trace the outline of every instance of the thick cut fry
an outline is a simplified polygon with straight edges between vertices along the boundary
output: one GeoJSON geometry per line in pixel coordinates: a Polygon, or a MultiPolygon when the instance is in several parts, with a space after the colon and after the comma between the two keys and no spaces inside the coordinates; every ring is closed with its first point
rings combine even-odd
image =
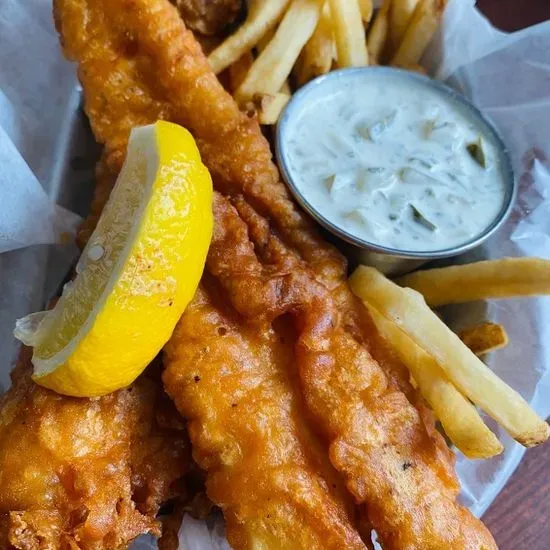
{"type": "Polygon", "coordinates": [[[252,0],[250,4],[248,17],[244,24],[232,35],[210,54],[208,59],[215,73],[217,74],[239,59],[243,54],[252,49],[269,29],[273,28],[282,17],[290,0],[252,0]]]}
{"type": "Polygon", "coordinates": [[[415,10],[420,0],[393,0],[390,15],[390,41],[394,52],[397,50],[404,37],[415,10]]]}
{"type": "Polygon", "coordinates": [[[254,57],[251,51],[247,51],[236,61],[228,68],[229,76],[229,88],[232,94],[237,90],[244,80],[254,61],[254,57]]]}
{"type": "Polygon", "coordinates": [[[280,91],[302,49],[312,35],[319,20],[323,0],[293,0],[276,32],[274,37],[252,66],[245,80],[235,94],[237,100],[241,102],[252,100],[256,94],[274,94],[280,91]]]}
{"type": "Polygon", "coordinates": [[[403,38],[394,56],[391,61],[391,65],[402,67],[417,65],[436,31],[446,4],[446,0],[421,0],[414,12],[409,25],[403,38]]]}
{"type": "Polygon", "coordinates": [[[385,47],[387,40],[389,28],[389,12],[392,4],[392,0],[384,0],[382,5],[375,16],[374,21],[369,31],[367,39],[367,45],[369,60],[371,64],[378,64],[385,47]]]}
{"type": "Polygon", "coordinates": [[[436,416],[440,421],[447,435],[457,448],[470,458],[488,458],[499,454],[503,451],[503,446],[492,432],[483,422],[476,409],[455,387],[447,378],[435,360],[418,346],[396,325],[387,319],[367,302],[365,302],[378,329],[389,342],[409,370],[421,393],[433,410],[436,416]]]}
{"type": "Polygon", "coordinates": [[[476,356],[462,342],[429,308],[419,294],[409,289],[402,289],[373,268],[361,266],[357,269],[350,279],[352,288],[359,297],[369,303],[385,317],[398,325],[414,342],[435,359],[451,382],[467,397],[503,426],[517,441],[528,447],[536,445],[548,439],[550,432],[548,424],[535,413],[518,393],[508,386],[497,376],[476,356]]]}
{"type": "Polygon", "coordinates": [[[335,47],[332,28],[332,23],[330,9],[327,1],[325,0],[320,19],[314,33],[304,48],[296,66],[296,78],[299,86],[303,85],[313,78],[329,72],[335,57],[335,47]]]}
{"type": "Polygon", "coordinates": [[[482,355],[504,347],[508,344],[508,336],[503,326],[495,323],[486,322],[459,332],[459,336],[466,346],[477,355],[482,355]]]}
{"type": "Polygon", "coordinates": [[[373,0],[359,0],[359,6],[362,20],[365,26],[369,23],[372,17],[373,13],[373,0]]]}
{"type": "Polygon", "coordinates": [[[358,0],[329,0],[329,4],[332,16],[334,36],[336,45],[338,66],[342,68],[347,67],[368,65],[368,56],[365,38],[365,33],[364,28],[361,22],[361,15],[358,0]]]}
{"type": "Polygon", "coordinates": [[[398,278],[395,282],[400,285],[409,287],[420,292],[431,307],[436,307],[447,304],[468,302],[492,298],[504,298],[550,294],[550,261],[538,258],[526,257],[522,258],[505,258],[497,260],[489,260],[468,264],[420,271],[398,278]]]}

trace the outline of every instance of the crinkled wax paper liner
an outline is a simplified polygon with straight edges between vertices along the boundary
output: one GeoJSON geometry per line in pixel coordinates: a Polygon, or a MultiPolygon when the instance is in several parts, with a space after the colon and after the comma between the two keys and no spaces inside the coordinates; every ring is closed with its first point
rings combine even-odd
{"type": "MultiPolygon", "coordinates": [[[[507,224],[481,248],[458,260],[464,263],[473,259],[531,255],[550,258],[550,175],[548,171],[550,155],[550,64],[548,56],[550,49],[550,21],[510,34],[497,30],[475,9],[473,0],[451,0],[446,10],[442,27],[423,60],[433,75],[459,89],[491,118],[500,132],[511,154],[519,189],[518,201],[507,224]]],[[[540,298],[494,301],[483,304],[470,304],[448,308],[445,313],[454,325],[472,324],[476,318],[489,318],[504,325],[510,336],[510,346],[489,356],[488,365],[500,376],[527,399],[540,415],[546,418],[550,413],[550,298],[540,298]]],[[[463,490],[462,499],[476,515],[482,515],[509,478],[523,456],[524,449],[491,421],[486,419],[506,446],[501,456],[485,461],[470,461],[459,455],[457,467],[463,490]]]]}

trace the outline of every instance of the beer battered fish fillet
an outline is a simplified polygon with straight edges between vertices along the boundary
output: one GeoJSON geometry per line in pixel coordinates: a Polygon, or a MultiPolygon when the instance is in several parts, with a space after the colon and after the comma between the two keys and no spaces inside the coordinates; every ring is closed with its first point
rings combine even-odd
{"type": "Polygon", "coordinates": [[[143,533],[160,533],[160,524],[155,518],[161,504],[176,493],[178,479],[185,474],[191,461],[183,422],[174,414],[172,403],[163,395],[159,382],[144,375],[128,388],[98,399],[76,399],[58,395],[35,384],[31,379],[30,350],[24,349],[18,365],[12,374],[12,386],[0,400],[0,548],[25,550],[58,549],[109,550],[127,547],[131,540],[143,533]]]}
{"type": "Polygon", "coordinates": [[[164,380],[179,408],[186,413],[196,461],[209,472],[207,483],[208,494],[224,511],[228,539],[234,548],[304,549],[315,548],[365,548],[353,526],[353,509],[351,500],[343,494],[341,482],[329,463],[324,450],[304,420],[307,412],[301,399],[296,376],[288,366],[292,363],[294,338],[292,327],[283,320],[277,325],[260,327],[244,322],[212,282],[207,277],[194,302],[188,309],[167,349],[167,364],[186,365],[186,368],[167,369],[164,380]]]}
{"type": "MultiPolygon", "coordinates": [[[[241,198],[234,199],[235,208],[219,197],[215,202],[216,227],[208,261],[208,270],[216,276],[240,313],[258,326],[285,313],[292,315],[297,332],[293,362],[300,374],[302,391],[311,412],[330,439],[329,454],[333,465],[346,476],[348,490],[365,506],[368,519],[377,531],[384,548],[417,549],[475,548],[480,549],[496,548],[492,537],[483,525],[455,501],[459,488],[452,466],[451,453],[433,427],[433,420],[420,402],[416,409],[394,379],[400,373],[392,366],[388,377],[353,335],[362,328],[353,324],[359,321],[341,314],[342,304],[315,277],[295,252],[287,248],[264,219],[241,198]]],[[[384,349],[379,348],[376,353],[390,361],[384,349]]],[[[176,368],[168,361],[167,373],[176,368]]],[[[413,392],[408,388],[410,399],[415,399],[413,392]]]]}
{"type": "Polygon", "coordinates": [[[184,125],[193,133],[218,192],[215,203],[215,230],[204,287],[183,318],[167,348],[165,385],[183,415],[190,419],[195,456],[206,470],[210,494],[227,516],[229,538],[236,548],[251,548],[257,540],[272,548],[285,547],[300,523],[308,530],[292,547],[346,548],[358,543],[346,497],[340,494],[338,479],[326,463],[321,448],[344,479],[361,512],[361,524],[368,518],[386,549],[490,549],[496,546],[486,528],[456,501],[458,487],[451,454],[435,430],[432,419],[406,380],[404,371],[372,328],[372,323],[347,287],[344,258],[320,239],[309,222],[291,202],[271,160],[271,152],[255,120],[246,117],[220,85],[193,38],[168,0],[57,0],[57,18],[67,54],[79,62],[79,73],[86,95],[86,107],[96,138],[107,147],[102,167],[112,170],[122,161],[130,127],[164,118],[184,125]],[[291,328],[292,350],[276,345],[279,323],[291,328]],[[308,426],[315,426],[324,439],[314,439],[308,426]],[[254,461],[258,451],[263,461],[254,461]]]}

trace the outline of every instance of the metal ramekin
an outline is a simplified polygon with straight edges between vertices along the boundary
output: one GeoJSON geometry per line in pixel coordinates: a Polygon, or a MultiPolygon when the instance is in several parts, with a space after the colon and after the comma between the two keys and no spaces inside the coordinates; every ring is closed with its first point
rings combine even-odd
{"type": "Polygon", "coordinates": [[[385,273],[394,275],[408,272],[431,260],[456,256],[476,247],[488,238],[504,223],[512,208],[517,192],[517,186],[512,167],[510,156],[502,139],[491,121],[465,97],[442,83],[419,74],[394,68],[378,67],[370,67],[343,69],[331,72],[312,81],[295,93],[280,116],[276,129],[275,150],[277,160],[282,176],[296,200],[320,225],[337,238],[336,243],[352,261],[376,267],[385,273]],[[403,80],[405,85],[408,80],[414,80],[432,88],[452,100],[460,103],[471,115],[486,136],[490,136],[500,149],[499,162],[505,179],[506,193],[501,210],[492,223],[478,236],[458,246],[434,251],[405,251],[379,245],[360,238],[348,232],[327,219],[304,198],[292,179],[285,146],[285,132],[289,120],[298,113],[308,100],[310,93],[332,80],[338,80],[344,87],[348,79],[371,78],[386,74],[403,80]]]}

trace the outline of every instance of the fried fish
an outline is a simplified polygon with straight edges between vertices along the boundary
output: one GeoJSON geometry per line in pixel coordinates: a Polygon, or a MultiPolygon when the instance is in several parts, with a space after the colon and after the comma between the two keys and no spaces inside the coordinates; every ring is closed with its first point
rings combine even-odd
{"type": "Polygon", "coordinates": [[[144,533],[160,534],[160,523],[155,517],[164,501],[181,493],[179,485],[191,462],[190,451],[184,424],[163,392],[157,376],[149,371],[129,387],[101,398],[83,399],[62,396],[35,384],[31,379],[30,349],[24,349],[12,377],[12,386],[0,401],[0,548],[27,550],[47,548],[94,550],[126,548],[133,539],[144,533]]]}

